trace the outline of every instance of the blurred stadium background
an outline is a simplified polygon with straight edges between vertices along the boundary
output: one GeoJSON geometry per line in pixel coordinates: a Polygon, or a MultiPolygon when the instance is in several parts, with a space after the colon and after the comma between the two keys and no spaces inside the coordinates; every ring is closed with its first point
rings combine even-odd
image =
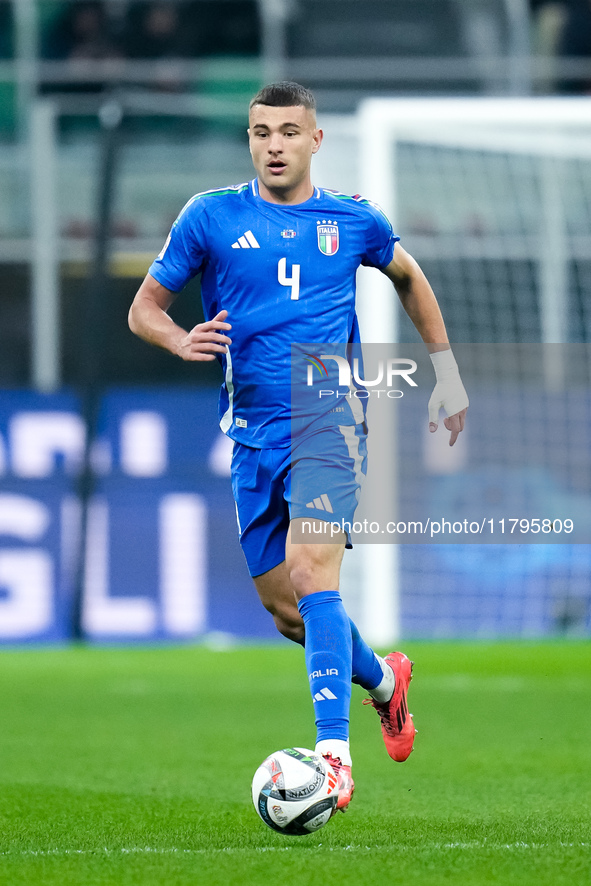
{"type": "MultiPolygon", "coordinates": [[[[62,642],[76,636],[99,641],[271,638],[275,630],[256,599],[238,547],[228,474],[229,446],[215,425],[218,373],[209,367],[187,366],[133,338],[125,320],[131,299],[181,206],[196,192],[252,177],[245,132],[247,101],[261,84],[272,79],[296,79],[315,90],[326,138],[314,172],[319,184],[378,200],[389,212],[405,246],[422,264],[442,303],[452,343],[561,343],[580,347],[581,374],[553,382],[552,405],[541,390],[536,409],[524,393],[525,370],[510,394],[513,422],[486,451],[492,467],[505,471],[507,440],[515,441],[515,418],[527,414],[531,434],[518,440],[536,472],[536,489],[551,486],[581,514],[591,508],[589,357],[591,299],[591,5],[585,0],[169,0],[153,3],[130,0],[0,0],[0,580],[0,644],[62,642]]],[[[591,545],[507,545],[360,546],[349,559],[343,582],[350,608],[374,642],[387,642],[395,633],[414,638],[588,636],[591,631],[591,545]]],[[[468,470],[485,443],[471,426],[457,467],[441,469],[420,435],[403,452],[436,478],[458,472],[454,494],[498,501],[506,492],[496,473],[486,488],[473,488],[468,470]]],[[[175,305],[175,317],[189,328],[202,319],[197,281],[175,305]]],[[[410,327],[383,306],[383,341],[395,327],[400,341],[414,341],[410,327]]],[[[381,288],[374,275],[362,278],[362,290],[381,288]]],[[[504,375],[497,396],[509,395],[504,375]]]]}

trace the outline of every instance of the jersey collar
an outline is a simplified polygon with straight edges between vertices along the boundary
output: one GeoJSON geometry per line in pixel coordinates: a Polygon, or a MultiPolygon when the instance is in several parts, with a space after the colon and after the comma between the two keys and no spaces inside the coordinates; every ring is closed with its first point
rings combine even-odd
{"type": "MultiPolygon", "coordinates": [[[[250,189],[254,198],[262,200],[266,204],[278,206],[280,204],[273,204],[263,200],[260,196],[258,183],[258,179],[255,177],[250,183],[250,189]]],[[[314,193],[312,197],[300,204],[289,204],[282,208],[296,208],[308,204],[311,200],[320,199],[321,197],[321,192],[318,187],[314,186],[314,193]]]]}

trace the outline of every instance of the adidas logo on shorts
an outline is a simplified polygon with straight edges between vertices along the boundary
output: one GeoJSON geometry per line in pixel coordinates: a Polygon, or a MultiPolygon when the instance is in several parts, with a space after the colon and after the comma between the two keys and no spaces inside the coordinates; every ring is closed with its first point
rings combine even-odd
{"type": "Polygon", "coordinates": [[[307,508],[316,509],[333,513],[333,508],[329,498],[327,494],[322,494],[321,496],[314,499],[305,505],[307,508]]]}

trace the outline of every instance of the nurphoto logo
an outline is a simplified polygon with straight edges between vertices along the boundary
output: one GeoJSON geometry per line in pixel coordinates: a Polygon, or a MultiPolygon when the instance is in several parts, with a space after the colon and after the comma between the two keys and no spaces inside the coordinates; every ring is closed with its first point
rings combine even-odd
{"type": "MultiPolygon", "coordinates": [[[[338,369],[338,386],[347,388],[346,396],[353,396],[363,399],[369,397],[372,392],[379,396],[382,392],[392,398],[401,398],[404,392],[394,389],[394,384],[402,378],[410,387],[418,387],[411,375],[418,369],[416,361],[404,358],[393,358],[378,361],[374,379],[362,378],[359,358],[354,358],[351,365],[347,359],[341,356],[332,354],[322,354],[317,357],[313,355],[305,355],[308,364],[306,386],[310,387],[314,386],[314,369],[317,369],[322,379],[329,379],[329,371],[324,361],[332,360],[336,362],[338,369]],[[378,384],[386,386],[378,389],[378,384]]],[[[318,394],[319,398],[330,396],[343,396],[342,392],[331,390],[319,390],[318,394]]]]}

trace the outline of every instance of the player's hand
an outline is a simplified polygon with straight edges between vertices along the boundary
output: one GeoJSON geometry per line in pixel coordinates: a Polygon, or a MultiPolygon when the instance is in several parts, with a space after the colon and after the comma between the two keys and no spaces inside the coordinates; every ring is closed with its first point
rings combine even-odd
{"type": "Polygon", "coordinates": [[[448,417],[444,419],[444,425],[450,433],[449,445],[453,446],[464,427],[466,414],[469,403],[468,397],[460,376],[456,361],[450,349],[430,354],[436,372],[437,382],[428,404],[429,422],[429,429],[431,433],[437,432],[440,408],[443,408],[448,417]]]}
{"type": "Polygon", "coordinates": [[[215,360],[218,353],[226,353],[231,340],[224,332],[232,329],[231,324],[225,322],[228,315],[227,310],[221,310],[213,319],[197,325],[179,342],[178,354],[184,361],[210,361],[215,360]]]}
{"type": "MultiPolygon", "coordinates": [[[[447,430],[451,432],[450,435],[449,445],[453,446],[457,439],[460,432],[464,429],[467,407],[458,412],[444,419],[444,424],[447,430]]],[[[433,433],[437,431],[438,425],[437,421],[430,420],[429,425],[430,432],[433,433]]]]}

